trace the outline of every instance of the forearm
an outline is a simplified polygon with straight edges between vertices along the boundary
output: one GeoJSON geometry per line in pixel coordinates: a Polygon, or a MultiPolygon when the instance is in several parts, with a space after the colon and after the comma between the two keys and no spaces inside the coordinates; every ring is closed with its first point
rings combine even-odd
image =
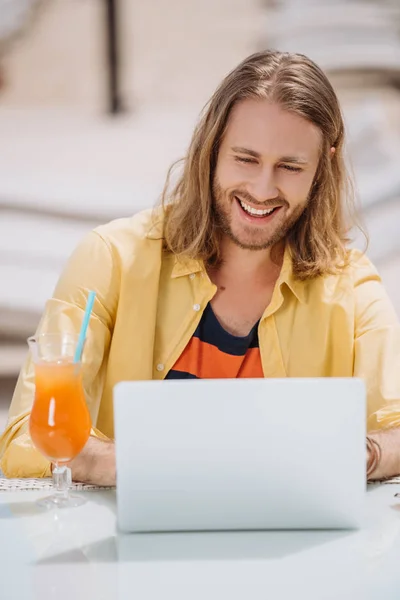
{"type": "Polygon", "coordinates": [[[115,449],[114,443],[110,441],[105,441],[91,436],[82,452],[68,465],[72,468],[72,480],[102,486],[114,486],[116,482],[115,449]]]}
{"type": "Polygon", "coordinates": [[[370,480],[377,480],[384,479],[400,475],[400,427],[386,429],[372,432],[367,436],[378,443],[380,450],[380,458],[379,463],[369,477],[370,480]]]}

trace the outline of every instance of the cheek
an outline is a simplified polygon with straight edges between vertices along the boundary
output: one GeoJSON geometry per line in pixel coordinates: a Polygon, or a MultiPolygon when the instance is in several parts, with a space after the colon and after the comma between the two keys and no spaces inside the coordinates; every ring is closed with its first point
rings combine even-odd
{"type": "Polygon", "coordinates": [[[311,187],[313,179],[311,177],[303,175],[291,175],[285,176],[280,183],[280,188],[283,193],[287,199],[293,203],[299,203],[303,202],[308,197],[311,187]]]}
{"type": "Polygon", "coordinates": [[[239,184],[243,182],[243,178],[239,172],[236,165],[231,163],[222,163],[217,165],[216,172],[216,176],[222,188],[226,189],[238,187],[239,184]]]}

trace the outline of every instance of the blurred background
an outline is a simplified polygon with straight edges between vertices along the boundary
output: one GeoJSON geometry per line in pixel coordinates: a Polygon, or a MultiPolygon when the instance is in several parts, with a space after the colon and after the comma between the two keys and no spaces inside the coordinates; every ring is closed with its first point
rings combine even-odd
{"type": "Polygon", "coordinates": [[[68,255],[85,233],[96,225],[153,205],[158,200],[169,164],[183,155],[200,110],[224,75],[250,53],[267,48],[301,52],[318,62],[327,72],[341,100],[348,129],[348,149],[365,220],[371,239],[368,254],[378,267],[399,315],[400,305],[400,0],[157,0],[0,0],[0,432],[3,427],[16,378],[26,353],[25,338],[35,330],[40,315],[68,255]]]}

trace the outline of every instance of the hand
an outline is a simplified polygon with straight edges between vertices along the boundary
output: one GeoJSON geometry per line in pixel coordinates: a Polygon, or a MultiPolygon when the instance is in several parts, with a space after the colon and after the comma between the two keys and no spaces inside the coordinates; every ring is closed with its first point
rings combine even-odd
{"type": "Polygon", "coordinates": [[[114,442],[101,440],[98,438],[91,436],[81,453],[68,464],[72,471],[72,480],[74,481],[101,486],[116,486],[116,480],[115,447],[114,442]]]}
{"type": "Polygon", "coordinates": [[[366,465],[367,479],[370,480],[375,477],[373,477],[377,469],[379,469],[381,458],[381,447],[376,439],[371,434],[367,436],[367,467],[366,465]]]}
{"type": "Polygon", "coordinates": [[[370,441],[369,445],[367,440],[367,447],[370,446],[370,461],[368,464],[372,473],[368,473],[368,479],[373,480],[380,480],[389,478],[400,475],[400,427],[394,427],[392,428],[384,429],[377,431],[371,432],[367,435],[370,441]]]}

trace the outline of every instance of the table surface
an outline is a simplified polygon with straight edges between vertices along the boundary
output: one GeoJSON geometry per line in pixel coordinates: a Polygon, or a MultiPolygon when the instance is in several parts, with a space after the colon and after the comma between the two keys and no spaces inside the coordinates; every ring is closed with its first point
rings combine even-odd
{"type": "Polygon", "coordinates": [[[94,600],[135,599],[214,600],[260,599],[355,600],[398,600],[400,596],[400,499],[394,496],[400,492],[400,484],[370,486],[366,495],[365,527],[357,531],[309,531],[174,533],[123,535],[118,533],[116,526],[116,502],[114,490],[78,492],[87,498],[88,502],[80,508],[45,511],[36,506],[35,500],[47,494],[46,490],[7,492],[0,492],[0,596],[2,600],[94,600]]]}

